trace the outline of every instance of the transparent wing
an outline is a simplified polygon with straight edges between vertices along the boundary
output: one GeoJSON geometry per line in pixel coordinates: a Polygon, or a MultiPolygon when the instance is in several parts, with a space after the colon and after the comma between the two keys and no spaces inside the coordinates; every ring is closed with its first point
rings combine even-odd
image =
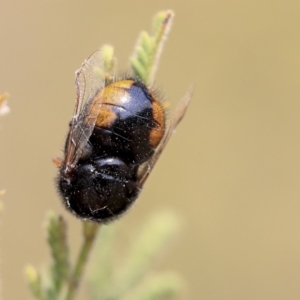
{"type": "Polygon", "coordinates": [[[192,84],[176,108],[172,115],[170,120],[169,125],[163,139],[159,145],[158,148],[152,157],[142,168],[139,173],[140,178],[139,185],[140,190],[143,186],[150,173],[160,156],[163,151],[176,128],[184,117],[192,98],[192,95],[194,90],[194,86],[192,84]]]}
{"type": "Polygon", "coordinates": [[[75,108],[71,123],[66,149],[66,154],[64,166],[64,171],[66,174],[73,169],[85,150],[89,139],[92,133],[100,109],[101,103],[100,101],[94,101],[97,94],[105,86],[104,79],[99,74],[103,65],[102,60],[102,52],[98,50],[85,60],[80,69],[75,72],[76,100],[75,108]]]}

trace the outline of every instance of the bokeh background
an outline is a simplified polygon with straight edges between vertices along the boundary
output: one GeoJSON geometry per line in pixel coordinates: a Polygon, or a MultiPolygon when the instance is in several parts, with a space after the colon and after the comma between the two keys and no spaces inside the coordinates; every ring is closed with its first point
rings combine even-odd
{"type": "Polygon", "coordinates": [[[49,260],[43,224],[49,210],[63,213],[68,218],[72,248],[76,251],[80,240],[80,222],[65,212],[55,191],[54,180],[56,170],[50,159],[61,154],[75,99],[74,72],[86,57],[104,43],[115,45],[119,71],[125,71],[140,29],[150,29],[153,15],[161,9],[172,8],[176,14],[172,31],[165,47],[156,79],[157,85],[171,103],[176,103],[192,81],[196,87],[192,104],[184,121],[172,139],[150,178],[137,204],[121,221],[124,235],[130,236],[133,228],[138,228],[147,216],[162,209],[172,210],[181,216],[184,225],[179,239],[160,263],[159,268],[178,271],[188,283],[188,299],[300,299],[300,100],[300,1],[253,0],[147,1],[12,0],[1,3],[0,33],[0,90],[10,92],[11,114],[1,119],[0,176],[1,188],[8,190],[3,199],[5,207],[0,230],[1,288],[4,299],[31,299],[24,280],[23,269],[28,262],[43,267],[49,260]]]}

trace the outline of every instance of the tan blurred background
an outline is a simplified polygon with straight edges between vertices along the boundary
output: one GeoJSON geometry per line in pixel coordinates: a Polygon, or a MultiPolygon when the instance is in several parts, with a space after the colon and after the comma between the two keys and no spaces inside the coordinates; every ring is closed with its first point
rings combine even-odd
{"type": "Polygon", "coordinates": [[[125,234],[131,235],[131,228],[140,226],[147,215],[161,209],[171,209],[180,214],[184,223],[183,234],[159,268],[179,271],[190,285],[188,299],[300,299],[300,293],[300,32],[300,1],[251,0],[247,1],[144,1],[14,0],[1,2],[0,35],[0,90],[10,92],[11,115],[1,119],[0,176],[1,188],[8,190],[4,198],[5,210],[0,227],[1,287],[4,299],[31,299],[23,277],[23,267],[29,262],[37,266],[45,265],[49,257],[44,240],[43,224],[47,211],[52,210],[63,213],[70,221],[71,241],[75,248],[79,243],[79,222],[63,210],[54,186],[55,168],[51,162],[52,157],[60,155],[75,100],[74,72],[86,57],[104,43],[114,44],[119,63],[119,70],[125,71],[140,29],[149,29],[153,15],[161,9],[172,8],[176,13],[173,29],[165,47],[156,82],[170,101],[176,102],[185,91],[190,82],[195,82],[196,88],[192,105],[185,119],[152,174],[135,208],[121,220],[125,234]]]}

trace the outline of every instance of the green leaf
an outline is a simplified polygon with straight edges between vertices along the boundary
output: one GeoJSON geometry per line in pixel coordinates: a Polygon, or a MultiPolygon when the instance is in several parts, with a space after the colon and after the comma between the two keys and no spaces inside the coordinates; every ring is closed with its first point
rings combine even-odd
{"type": "Polygon", "coordinates": [[[114,49],[112,46],[108,45],[104,45],[101,49],[102,49],[103,61],[103,67],[105,75],[105,79],[106,85],[112,82],[113,80],[114,71],[115,69],[116,59],[114,55],[114,49]]]}
{"type": "MultiPolygon", "coordinates": [[[[47,230],[47,240],[50,247],[53,262],[51,267],[51,271],[50,275],[51,285],[48,293],[54,297],[59,294],[64,283],[68,280],[69,276],[70,263],[69,260],[69,249],[67,241],[66,223],[64,219],[60,216],[55,215],[54,213],[50,213],[48,217],[47,230]]],[[[53,298],[50,295],[49,298],[53,298]]]]}
{"type": "Polygon", "coordinates": [[[168,10],[166,11],[162,11],[157,14],[154,19],[153,26],[153,32],[151,35],[144,31],[142,31],[140,35],[133,55],[130,60],[132,69],[134,74],[147,84],[152,84],[154,79],[155,74],[164,43],[168,34],[169,33],[174,15],[174,11],[168,10]]]}
{"type": "Polygon", "coordinates": [[[98,73],[100,79],[104,79],[105,81],[105,85],[107,85],[113,81],[116,59],[114,55],[114,48],[110,45],[105,45],[101,47],[101,57],[103,64],[101,68],[97,68],[96,72],[98,73]]]}

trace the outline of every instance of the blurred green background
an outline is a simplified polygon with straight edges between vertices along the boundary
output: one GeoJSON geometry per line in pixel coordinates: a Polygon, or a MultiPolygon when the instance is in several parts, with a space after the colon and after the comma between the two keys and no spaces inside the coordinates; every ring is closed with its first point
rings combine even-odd
{"type": "Polygon", "coordinates": [[[176,14],[172,31],[165,47],[156,79],[157,84],[170,102],[176,103],[184,93],[190,83],[194,81],[196,88],[192,104],[185,119],[173,137],[152,174],[136,206],[121,221],[125,236],[130,236],[150,213],[163,209],[171,209],[181,216],[184,226],[180,237],[161,262],[159,268],[179,271],[188,283],[188,299],[300,299],[300,121],[300,1],[257,0],[239,1],[143,1],[13,0],[1,2],[0,35],[1,44],[0,65],[0,90],[10,92],[11,114],[1,119],[0,176],[1,188],[8,190],[3,199],[5,210],[0,227],[1,288],[4,299],[31,299],[23,275],[23,267],[30,262],[37,266],[45,265],[49,257],[44,237],[43,224],[47,211],[52,209],[65,215],[70,223],[71,244],[75,251],[80,241],[79,221],[64,211],[55,190],[54,180],[56,170],[50,159],[61,154],[75,100],[74,73],[84,59],[104,43],[114,44],[118,60],[118,69],[123,73],[128,67],[128,59],[141,29],[149,29],[153,15],[161,9],[172,8],[176,14]]]}

